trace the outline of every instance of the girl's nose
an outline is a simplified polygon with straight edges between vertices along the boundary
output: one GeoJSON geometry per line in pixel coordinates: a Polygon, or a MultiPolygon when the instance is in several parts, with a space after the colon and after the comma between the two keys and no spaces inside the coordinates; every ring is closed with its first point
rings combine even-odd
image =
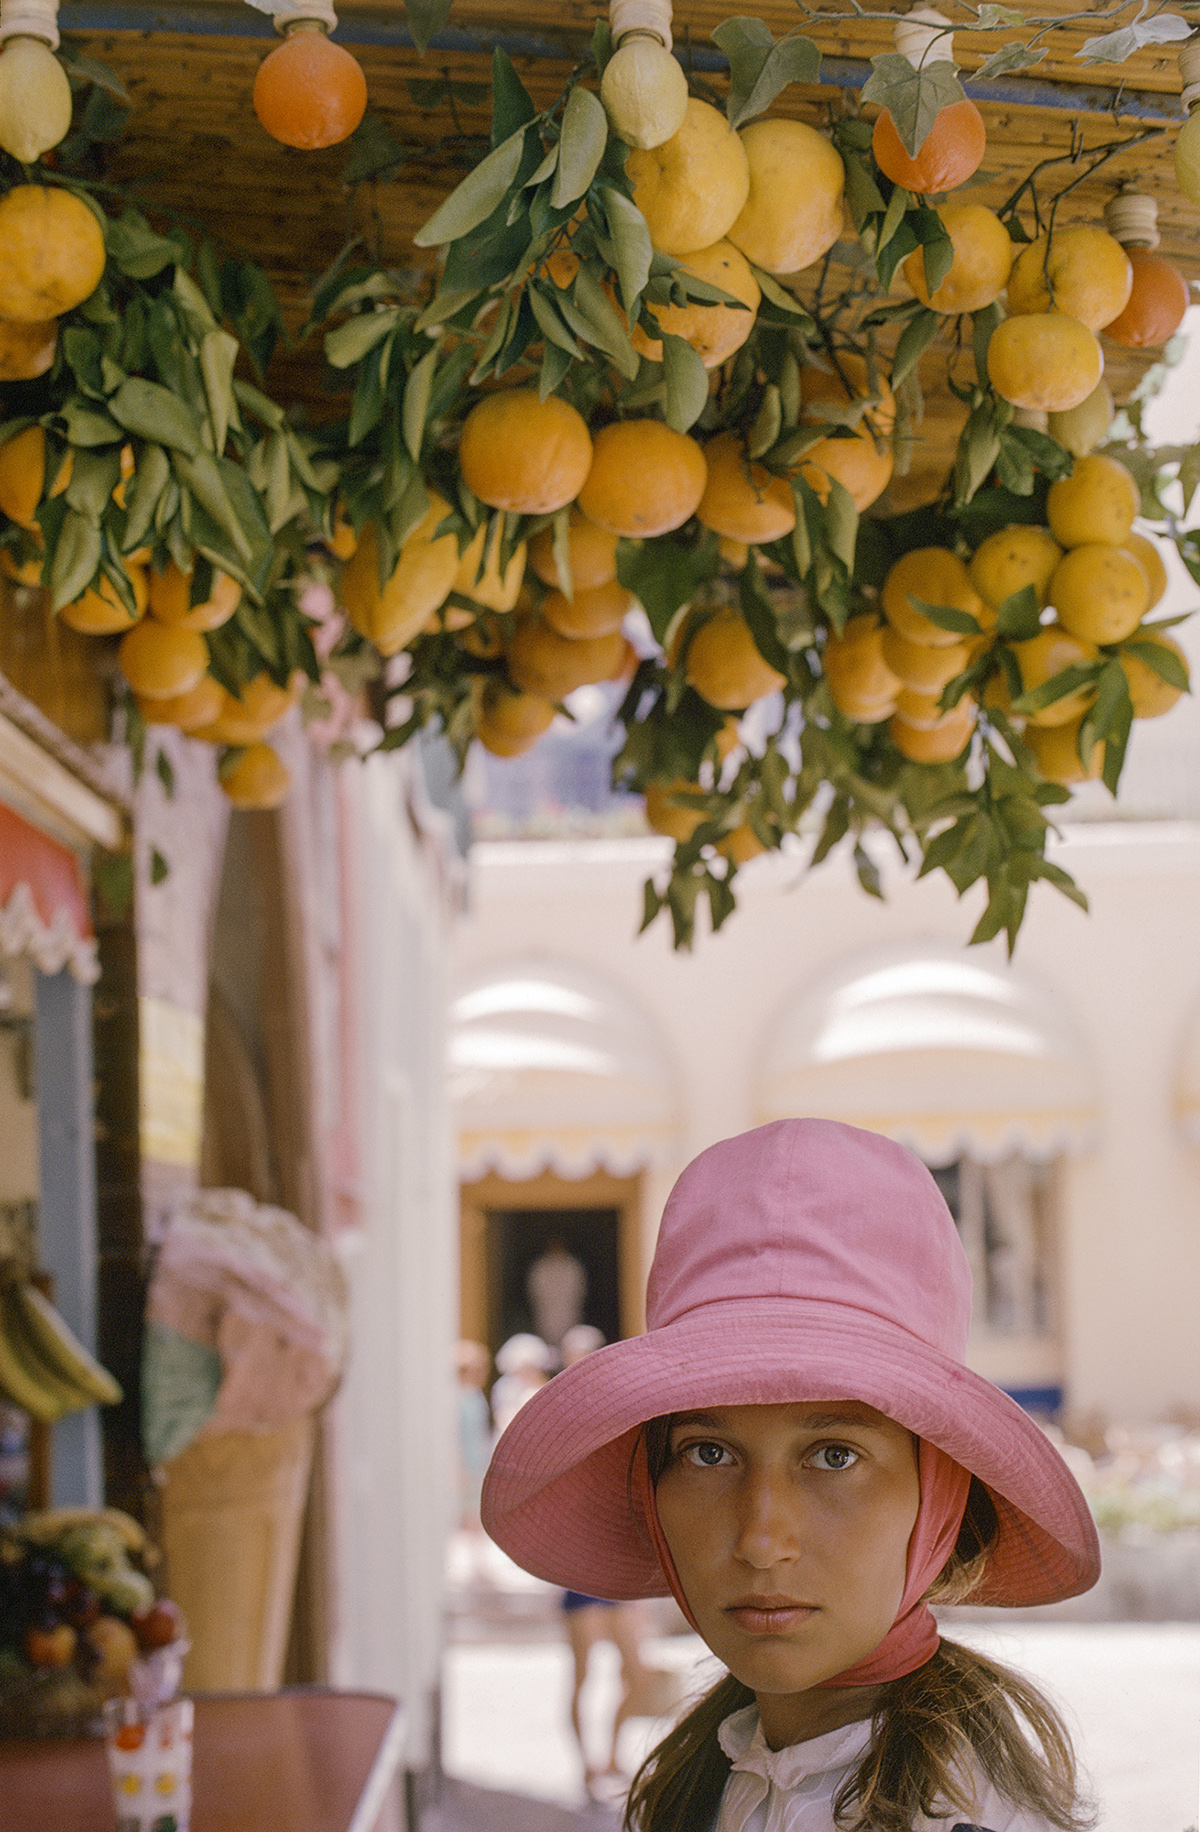
{"type": "Polygon", "coordinates": [[[739,1500],[735,1556],[752,1568],[764,1571],[781,1562],[795,1557],[799,1549],[800,1524],[794,1487],[784,1472],[765,1469],[749,1470],[739,1500]]]}

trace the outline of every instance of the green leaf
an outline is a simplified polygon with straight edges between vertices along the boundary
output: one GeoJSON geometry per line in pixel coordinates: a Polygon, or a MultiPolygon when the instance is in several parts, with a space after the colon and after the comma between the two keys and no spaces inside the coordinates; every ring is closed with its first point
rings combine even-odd
{"type": "Polygon", "coordinates": [[[847,205],[856,231],[861,231],[869,216],[886,212],[886,203],[864,157],[858,154],[852,154],[845,159],[845,185],[847,205]]]}
{"type": "Polygon", "coordinates": [[[975,81],[985,82],[1012,72],[1033,67],[1043,61],[1047,54],[1046,48],[1025,45],[1019,41],[1014,41],[1001,47],[987,58],[975,73],[975,81]]]}
{"type": "Polygon", "coordinates": [[[715,538],[709,537],[693,548],[663,537],[640,544],[622,539],[617,548],[617,569],[619,581],[638,598],[646,612],[656,639],[662,643],[677,611],[692,598],[701,586],[715,577],[720,563],[715,538]]]}
{"type": "Polygon", "coordinates": [[[653,252],[648,228],[644,218],[634,203],[612,184],[601,187],[600,195],[613,247],[622,300],[628,314],[647,283],[653,252]]]}
{"type": "Polygon", "coordinates": [[[1143,662],[1166,683],[1184,692],[1191,692],[1190,678],[1186,665],[1175,652],[1159,642],[1148,641],[1135,635],[1121,645],[1121,653],[1129,653],[1143,662]]]}
{"type": "Polygon", "coordinates": [[[492,147],[497,148],[512,135],[536,118],[537,110],[507,54],[498,47],[493,54],[492,77],[493,114],[491,138],[492,147]]]}
{"type": "Polygon", "coordinates": [[[954,257],[953,242],[938,212],[923,206],[913,213],[912,225],[923,249],[924,270],[927,288],[932,292],[937,290],[948,275],[953,265],[954,257]]]}
{"type": "Polygon", "coordinates": [[[929,602],[908,593],[908,602],[940,628],[962,635],[971,636],[980,634],[980,626],[977,619],[970,613],[957,608],[929,602]]]}
{"type": "Polygon", "coordinates": [[[113,489],[120,476],[119,452],[110,446],[106,451],[80,450],[76,452],[70,480],[64,495],[70,507],[97,525],[111,502],[113,489]]]}
{"type": "Polygon", "coordinates": [[[827,540],[831,551],[844,565],[848,574],[853,572],[858,525],[858,513],[850,493],[839,479],[831,477],[828,497],[824,508],[827,540]]]}
{"type": "MultiPolygon", "coordinates": [[[[170,874],[169,863],[157,846],[152,846],[150,854],[150,867],[149,874],[151,884],[156,886],[166,880],[170,874]]],[[[159,751],[157,765],[160,776],[162,776],[162,765],[166,764],[168,771],[171,767],[164,752],[159,751]]],[[[168,787],[166,791],[169,797],[173,792],[173,787],[168,787]]]]}
{"type": "Polygon", "coordinates": [[[129,552],[143,544],[151,528],[155,510],[170,477],[170,468],[167,454],[160,445],[149,443],[144,445],[138,460],[131,488],[127,484],[127,519],[122,545],[124,551],[129,552]]]}
{"type": "Polygon", "coordinates": [[[1115,32],[1086,40],[1076,55],[1077,60],[1090,64],[1106,62],[1119,63],[1124,61],[1138,49],[1147,44],[1177,42],[1190,37],[1192,28],[1188,21],[1178,14],[1162,11],[1133,23],[1115,32]]]}
{"type": "Polygon", "coordinates": [[[627,327],[590,266],[586,265],[579,270],[575,280],[573,299],[564,292],[559,302],[564,318],[575,333],[604,350],[625,377],[632,381],[638,373],[639,359],[631,344],[627,327]]]}
{"type": "Polygon", "coordinates": [[[433,36],[445,26],[450,16],[453,0],[404,0],[405,17],[416,46],[422,54],[426,51],[433,36]]]}
{"type": "Polygon", "coordinates": [[[527,129],[520,127],[485,157],[461,182],[412,238],[417,247],[438,247],[464,236],[488,219],[507,196],[520,167],[527,129]]]}
{"type": "Polygon", "coordinates": [[[200,348],[200,362],[214,438],[214,450],[220,452],[224,450],[230,420],[236,413],[233,391],[233,372],[240,350],[239,340],[223,330],[212,330],[203,337],[200,348]]]}
{"type": "Polygon", "coordinates": [[[226,492],[221,473],[212,455],[202,448],[193,455],[177,454],[171,460],[180,481],[191,493],[216,524],[228,537],[243,563],[249,565],[253,556],[253,548],[226,492]]]}
{"type": "Polygon", "coordinates": [[[1038,595],[1035,585],[1029,584],[1008,595],[998,607],[995,628],[997,635],[1012,640],[1027,640],[1037,635],[1041,627],[1038,595]]]}
{"type": "Polygon", "coordinates": [[[345,143],[346,159],[341,172],[341,183],[348,188],[373,179],[393,179],[411,155],[411,149],[396,141],[381,118],[369,110],[345,143]]]}
{"type": "Polygon", "coordinates": [[[175,784],[175,773],[173,765],[169,757],[165,751],[160,749],[157,754],[155,764],[155,770],[168,797],[173,797],[175,784]]]}
{"type": "Polygon", "coordinates": [[[985,0],[977,9],[976,23],[970,28],[979,30],[1014,29],[1019,28],[1025,24],[1024,15],[1018,10],[985,0]]]}
{"type": "Polygon", "coordinates": [[[347,368],[360,361],[395,328],[401,317],[400,307],[386,307],[355,315],[325,335],[324,346],[326,359],[334,368],[347,368]]]}
{"type": "Polygon", "coordinates": [[[920,310],[906,325],[897,343],[892,365],[891,384],[894,391],[916,366],[919,360],[936,336],[940,323],[940,316],[932,310],[920,310]]]}
{"type": "Polygon", "coordinates": [[[735,129],[769,107],[786,86],[793,81],[812,84],[818,80],[821,58],[819,48],[806,37],[791,34],[776,42],[762,19],[736,16],[713,29],[711,36],[729,60],[731,80],[726,112],[731,127],[735,129]]]}
{"type": "Polygon", "coordinates": [[[608,135],[607,116],[598,95],[577,82],[569,93],[562,120],[559,154],[551,191],[551,204],[554,209],[565,209],[582,197],[592,182],[604,153],[608,135]]]}
{"type": "Polygon", "coordinates": [[[856,842],[854,849],[854,860],[856,872],[860,885],[864,891],[882,901],[884,897],[880,873],[877,866],[860,842],[856,842]]]}
{"type": "Polygon", "coordinates": [[[862,92],[862,101],[875,103],[888,110],[904,148],[911,157],[916,157],[941,109],[966,97],[952,65],[944,60],[933,61],[918,71],[902,54],[891,52],[871,58],[873,72],[862,92]]]}
{"type": "Polygon", "coordinates": [[[120,218],[109,221],[105,237],[108,254],[122,271],[134,279],[148,279],[161,272],[163,268],[180,260],[180,249],[177,243],[154,232],[142,214],[134,209],[127,209],[120,218]]]}
{"type": "Polygon", "coordinates": [[[1015,712],[1031,714],[1041,711],[1066,695],[1095,683],[1100,664],[1094,663],[1074,664],[1060,671],[1042,684],[1020,695],[1013,703],[1015,712]]]}
{"type": "Polygon", "coordinates": [[[662,336],[662,359],[666,389],[665,416],[668,424],[677,432],[687,432],[703,411],[709,399],[709,374],[696,350],[685,339],[665,332],[662,336]]]}
{"type": "Polygon", "coordinates": [[[1183,492],[1183,512],[1186,516],[1198,484],[1200,484],[1200,443],[1186,449],[1180,462],[1178,479],[1183,492]]]}
{"type": "Polygon", "coordinates": [[[68,400],[60,412],[70,444],[76,447],[100,446],[120,442],[123,436],[122,430],[108,415],[88,407],[77,400],[68,400]]]}
{"type": "Polygon", "coordinates": [[[196,416],[189,405],[163,386],[139,377],[129,377],[109,400],[109,410],[122,427],[140,437],[165,444],[190,457],[200,451],[201,443],[196,416]]]}
{"type": "Polygon", "coordinates": [[[544,337],[573,359],[583,359],[584,352],[566,327],[555,308],[554,295],[531,283],[526,291],[531,309],[544,337]]]}
{"type": "Polygon", "coordinates": [[[419,461],[434,374],[437,365],[438,351],[436,346],[427,352],[416,365],[409,376],[404,389],[402,408],[402,428],[405,444],[414,462],[419,461]]]}
{"type": "Polygon", "coordinates": [[[51,596],[51,610],[56,611],[75,600],[92,584],[99,566],[101,554],[101,535],[99,527],[87,517],[68,507],[65,512],[54,549],[48,583],[51,596]]]}

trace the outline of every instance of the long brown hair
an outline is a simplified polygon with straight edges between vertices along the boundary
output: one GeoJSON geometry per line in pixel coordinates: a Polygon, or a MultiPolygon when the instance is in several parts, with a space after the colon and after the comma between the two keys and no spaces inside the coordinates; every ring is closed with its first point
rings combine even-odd
{"type": "MultiPolygon", "coordinates": [[[[832,1816],[843,1832],[910,1832],[918,1816],[975,1811],[970,1772],[976,1767],[1006,1801],[1045,1820],[1061,1832],[1084,1832],[1095,1823],[1095,1812],[1080,1798],[1074,1753],[1067,1730],[1055,1708],[1030,1681],[971,1649],[943,1639],[933,1657],[917,1670],[883,1686],[874,1709],[870,1744],[834,1798],[832,1816]]],[[[731,1765],[716,1737],[720,1722],[755,1699],[752,1691],[728,1674],[693,1707],[642,1764],[631,1785],[624,1821],[626,1832],[696,1832],[714,1821],[731,1765]]],[[[997,1530],[995,1509],[984,1485],[974,1477],[956,1546],[925,1599],[948,1604],[964,1601],[981,1580],[997,1530]]],[[[656,1483],[666,1464],[671,1419],[650,1420],[644,1432],[651,1479],[656,1483]]]]}

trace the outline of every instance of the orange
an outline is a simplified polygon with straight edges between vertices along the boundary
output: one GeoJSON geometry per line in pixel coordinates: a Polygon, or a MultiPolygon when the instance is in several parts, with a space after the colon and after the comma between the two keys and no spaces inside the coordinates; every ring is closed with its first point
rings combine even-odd
{"type": "MultiPolygon", "coordinates": [[[[1127,680],[1135,718],[1156,718],[1168,712],[1176,703],[1184,690],[1167,682],[1137,654],[1128,650],[1122,650],[1119,659],[1127,680]]],[[[1160,631],[1139,632],[1138,641],[1154,644],[1171,652],[1184,668],[1185,677],[1190,672],[1184,651],[1174,639],[1160,631]]]]}
{"type": "Polygon", "coordinates": [[[874,612],[865,612],[848,619],[841,636],[832,630],[827,637],[823,652],[823,669],[834,704],[847,719],[857,723],[877,723],[890,716],[895,709],[900,682],[886,662],[882,646],[885,627],[874,612]]]}
{"type": "Polygon", "coordinates": [[[269,53],[257,70],[253,90],[253,107],[262,125],[271,136],[288,146],[309,150],[331,146],[346,140],[361,122],[367,105],[367,85],[361,66],[351,54],[328,38],[324,24],[303,20],[287,27],[283,43],[269,53]]]}
{"type": "Polygon", "coordinates": [[[774,274],[789,274],[807,267],[824,255],[842,233],[845,173],[842,158],[828,138],[812,127],[794,119],[760,119],[740,131],[749,169],[749,193],[727,237],[752,263],[774,274]]]}
{"type": "MultiPolygon", "coordinates": [[[[572,588],[576,590],[595,588],[615,578],[617,536],[589,521],[572,507],[568,513],[567,546],[572,588]]],[[[553,544],[553,528],[547,527],[538,533],[528,545],[529,566],[544,583],[557,588],[562,586],[553,544]]]]}
{"type": "Polygon", "coordinates": [[[95,212],[75,194],[57,187],[19,185],[0,198],[0,318],[39,325],[83,302],[96,288],[104,272],[106,256],[104,236],[95,212]]]}
{"type": "Polygon", "coordinates": [[[502,681],[490,676],[473,687],[473,700],[476,734],[484,748],[492,754],[504,758],[519,756],[530,750],[552,723],[557,710],[549,700],[514,690],[502,681]]]}
{"type": "Polygon", "coordinates": [[[545,620],[529,616],[520,618],[507,647],[508,671],[513,684],[524,692],[554,702],[560,701],[580,686],[616,678],[626,662],[626,644],[619,630],[602,636],[574,639],[563,636],[545,620]]]}
{"type": "Polygon", "coordinates": [[[964,670],[971,660],[971,649],[966,642],[957,641],[937,647],[911,641],[890,626],[881,637],[881,651],[883,660],[905,689],[920,694],[937,696],[946,684],[964,670]]]}
{"type": "Polygon", "coordinates": [[[1043,234],[1024,247],[1016,257],[1008,283],[1008,307],[1010,316],[1059,312],[1072,317],[1092,331],[1098,331],[1121,312],[1130,294],[1133,272],[1126,252],[1108,231],[1090,224],[1055,230],[1052,239],[1043,234]]]}
{"type": "Polygon", "coordinates": [[[1105,441],[1115,413],[1113,398],[1107,386],[1102,380],[1087,398],[1075,408],[1048,415],[1048,430],[1051,436],[1077,458],[1085,456],[1105,441]]]}
{"type": "MultiPolygon", "coordinates": [[[[878,386],[882,398],[867,408],[851,438],[828,436],[806,451],[797,468],[823,504],[827,500],[831,478],[844,484],[860,513],[880,496],[891,478],[894,460],[890,446],[881,451],[876,447],[876,433],[885,440],[895,423],[895,403],[890,388],[880,375],[878,386]]],[[[840,351],[838,359],[846,378],[808,366],[801,371],[802,418],[807,424],[828,417],[820,412],[823,405],[843,406],[853,399],[860,399],[871,393],[866,360],[854,352],[840,351]]]]}
{"type": "Polygon", "coordinates": [[[681,127],[668,140],[651,149],[635,149],[629,154],[625,169],[633,188],[633,200],[646,221],[653,247],[667,255],[684,255],[707,248],[726,237],[746,201],[750,186],[749,164],[741,138],[730,129],[725,115],[706,103],[690,97],[681,127]]]}
{"type": "Polygon", "coordinates": [[[33,528],[36,510],[41,500],[45,479],[45,457],[46,445],[44,429],[36,422],[9,438],[0,447],[0,509],[10,520],[27,529],[33,528]]]}
{"type": "Polygon", "coordinates": [[[1051,580],[1050,598],[1063,628],[1082,640],[1102,644],[1118,643],[1135,631],[1148,606],[1149,581],[1143,565],[1130,550],[1105,543],[1089,543],[1073,547],[1060,562],[1051,580]]]}
{"type": "Polygon", "coordinates": [[[940,691],[921,691],[905,685],[897,694],[894,710],[906,724],[923,731],[933,731],[940,727],[947,714],[940,704],[940,691]]]}
{"type": "Polygon", "coordinates": [[[1105,756],[1105,745],[1098,742],[1093,745],[1089,764],[1085,766],[1079,754],[1079,736],[1083,714],[1067,723],[1050,727],[1029,726],[1023,734],[1023,740],[1033,753],[1041,775],[1047,780],[1070,786],[1088,780],[1098,780],[1102,774],[1105,756]]]}
{"type": "Polygon", "coordinates": [[[882,110],[874,125],[871,148],[880,170],[896,184],[920,195],[948,192],[963,184],[979,168],[986,146],[986,131],[982,116],[974,103],[967,99],[944,106],[916,156],[907,154],[888,109],[882,110]]]}
{"type": "Polygon", "coordinates": [[[1147,248],[1135,246],[1126,250],[1132,270],[1132,286],[1125,308],[1102,328],[1105,337],[1125,347],[1140,348],[1161,346],[1178,330],[1189,303],[1188,287],[1178,268],[1170,261],[1147,248]]]}
{"type": "Polygon", "coordinates": [[[784,685],[784,677],[763,658],[740,611],[731,606],[724,606],[698,628],[687,647],[685,669],[688,682],[712,707],[737,712],[784,685]]]}
{"type": "Polygon", "coordinates": [[[51,318],[44,322],[25,323],[0,321],[0,383],[37,378],[47,372],[53,363],[57,345],[57,319],[51,318]]]}
{"type": "Polygon", "coordinates": [[[352,556],[356,548],[358,538],[343,506],[339,503],[334,511],[331,533],[325,541],[326,548],[337,560],[346,561],[352,556]]]}
{"type": "Polygon", "coordinates": [[[646,785],[644,796],[644,811],[647,824],[655,832],[682,843],[688,841],[694,833],[709,817],[702,809],[685,806],[675,799],[677,795],[688,792],[697,793],[700,785],[684,777],[667,782],[652,782],[646,785]]]}
{"type": "Polygon", "coordinates": [[[186,693],[166,699],[150,699],[136,695],[139,708],[146,723],[172,725],[188,734],[209,725],[218,718],[227,697],[225,691],[211,675],[206,674],[196,686],[186,693]]]}
{"type": "Polygon", "coordinates": [[[188,692],[199,683],[207,671],[209,655],[206,643],[198,632],[170,627],[146,617],[125,634],[119,646],[118,661],[125,678],[135,693],[150,698],[173,698],[188,692]]]}
{"type": "Polygon", "coordinates": [[[992,303],[1007,283],[1015,252],[1007,230],[996,215],[979,203],[951,202],[940,207],[937,213],[953,244],[953,261],[949,272],[931,295],[926,284],[924,248],[918,248],[902,262],[904,277],[922,303],[940,313],[955,314],[978,310],[992,303]]]}
{"type": "Polygon", "coordinates": [[[223,690],[219,709],[214,717],[191,728],[197,736],[209,742],[245,746],[264,738],[280,721],[298,698],[301,677],[297,676],[294,686],[280,687],[265,671],[261,671],[243,685],[237,697],[223,690]]]}
{"type": "MultiPolygon", "coordinates": [[[[1036,637],[1014,643],[1011,648],[1018,664],[1023,692],[1031,691],[1047,682],[1068,668],[1096,660],[1099,652],[1093,643],[1075,637],[1055,623],[1044,627],[1036,637]]],[[[1082,715],[1095,699],[1095,687],[1081,687],[1070,692],[1039,711],[1026,715],[1034,726],[1053,726],[1065,724],[1082,715]]]]}
{"type": "Polygon", "coordinates": [[[1135,556],[1141,563],[1147,575],[1150,593],[1147,605],[1147,612],[1157,605],[1167,589],[1168,575],[1157,542],[1136,532],[1131,532],[1120,545],[1135,556]]]}
{"type": "Polygon", "coordinates": [[[1138,487],[1128,468],[1109,455],[1092,453],[1078,460],[1070,476],[1051,483],[1047,498],[1047,516],[1053,533],[1062,546],[1069,548],[1087,542],[1102,541],[1125,546],[1140,506],[1138,487]]]}
{"type": "MultiPolygon", "coordinates": [[[[685,306],[660,306],[650,303],[646,307],[664,333],[680,336],[696,350],[706,367],[717,367],[745,343],[754,326],[761,293],[746,257],[726,239],[708,248],[699,250],[678,263],[682,269],[743,301],[747,310],[727,305],[690,302],[685,306]]],[[[631,332],[632,345],[643,356],[655,362],[662,360],[662,341],[649,335],[640,323],[631,332]]]]}
{"type": "Polygon", "coordinates": [[[151,614],[164,624],[202,632],[218,629],[230,619],[241,601],[243,589],[232,578],[216,569],[212,569],[208,598],[197,604],[191,603],[192,575],[181,571],[172,560],[163,572],[151,569],[148,581],[149,606],[151,614]]]}
{"type": "Polygon", "coordinates": [[[683,525],[695,512],[705,489],[707,469],[703,452],[694,440],[656,420],[638,419],[610,423],[596,434],[591,468],[578,496],[578,508],[601,527],[621,536],[657,536],[683,525]]]}
{"type": "Polygon", "coordinates": [[[637,603],[633,594],[614,580],[593,588],[576,590],[573,599],[556,590],[550,591],[542,603],[541,612],[546,622],[562,636],[573,639],[608,635],[620,629],[626,615],[637,603]]]}
{"type": "Polygon", "coordinates": [[[1029,525],[1016,525],[998,531],[985,539],[972,558],[968,569],[970,582],[993,613],[1009,595],[1031,584],[1036,589],[1039,608],[1048,602],[1050,579],[1062,555],[1062,550],[1047,528],[1029,525]]]}
{"type": "Polygon", "coordinates": [[[736,867],[740,867],[768,849],[751,825],[746,822],[733,829],[718,842],[717,850],[736,867]]]}
{"type": "Polygon", "coordinates": [[[792,490],[786,479],[771,474],[764,466],[748,460],[743,440],[737,432],[725,431],[708,440],[703,450],[708,476],[696,513],[698,521],[720,535],[747,543],[768,542],[781,538],[793,529],[796,517],[792,490]]]}
{"type": "Polygon", "coordinates": [[[220,767],[218,776],[221,788],[235,807],[251,810],[270,810],[279,806],[286,797],[290,786],[290,772],[271,746],[257,741],[236,754],[220,767]]]}
{"type": "Polygon", "coordinates": [[[418,633],[433,610],[437,609],[449,591],[459,565],[458,544],[453,532],[435,537],[435,531],[450,510],[444,498],[431,491],[429,510],[400,547],[396,565],[382,592],[379,587],[377,534],[373,523],[365,524],[355,553],[343,568],[339,587],[341,601],[353,626],[385,656],[395,654],[418,633]]]}
{"type": "Polygon", "coordinates": [[[145,572],[141,567],[127,563],[126,569],[137,610],[132,618],[108,577],[102,573],[96,586],[88,590],[77,600],[62,607],[58,614],[69,627],[86,634],[109,634],[128,631],[145,613],[147,602],[147,582],[145,572]]]}
{"type": "Polygon", "coordinates": [[[988,376],[997,393],[1016,407],[1061,412],[1081,404],[1095,390],[1103,372],[1103,354],[1093,331],[1065,313],[1051,312],[1011,316],[995,329],[988,345],[987,362],[988,376]]]}
{"type": "Polygon", "coordinates": [[[938,648],[961,644],[962,634],[942,628],[909,600],[914,597],[928,603],[966,612],[982,622],[984,608],[962,561],[950,549],[932,547],[911,550],[898,558],[889,571],[881,591],[880,604],[891,627],[910,642],[938,648]]]}
{"type": "Polygon", "coordinates": [[[924,722],[929,715],[921,712],[922,723],[916,724],[898,709],[889,722],[888,730],[895,746],[908,761],[926,763],[942,763],[952,761],[960,755],[969,741],[975,726],[976,708],[969,696],[965,696],[952,710],[938,716],[933,723],[924,722]]]}
{"type": "Polygon", "coordinates": [[[502,389],[485,396],[471,410],[463,424],[459,452],[459,466],[465,484],[486,505],[522,514],[541,515],[563,508],[579,494],[592,462],[592,441],[584,418],[567,402],[552,394],[542,401],[535,389],[502,389]]]}
{"type": "Polygon", "coordinates": [[[522,542],[515,548],[502,575],[499,569],[501,530],[497,525],[484,562],[484,547],[490,523],[484,521],[462,553],[451,589],[496,612],[508,612],[514,608],[523,582],[526,560],[526,545],[522,542]]]}

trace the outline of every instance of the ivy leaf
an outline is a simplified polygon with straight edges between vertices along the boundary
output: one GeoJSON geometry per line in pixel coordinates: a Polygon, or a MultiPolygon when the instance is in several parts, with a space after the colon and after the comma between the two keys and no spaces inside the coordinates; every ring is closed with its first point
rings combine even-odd
{"type": "Polygon", "coordinates": [[[952,65],[944,60],[933,61],[919,71],[902,54],[891,52],[872,57],[873,72],[862,92],[862,99],[888,109],[905,150],[914,158],[928,135],[941,109],[966,97],[952,65]]]}
{"type": "Polygon", "coordinates": [[[997,635],[1013,640],[1027,640],[1037,635],[1041,627],[1038,595],[1034,585],[1029,584],[1006,596],[998,607],[995,628],[997,635]]]}
{"type": "Polygon", "coordinates": [[[1046,49],[1028,46],[1019,41],[1012,41],[991,54],[973,75],[976,82],[985,82],[1014,71],[1034,67],[1048,55],[1046,49]]]}
{"type": "Polygon", "coordinates": [[[727,117],[733,129],[766,110],[790,82],[816,83],[822,56],[816,44],[801,35],[789,35],[777,42],[762,19],[737,16],[714,28],[711,35],[730,62],[730,89],[727,104],[727,117]]]}
{"type": "Polygon", "coordinates": [[[551,204],[553,209],[565,209],[584,195],[596,174],[607,143],[608,125],[604,107],[594,92],[577,83],[571,90],[564,110],[559,147],[559,155],[551,191],[551,204]]]}
{"type": "Polygon", "coordinates": [[[1148,44],[1178,41],[1191,36],[1192,26],[1178,14],[1160,11],[1149,18],[1141,19],[1115,32],[1086,40],[1075,56],[1084,63],[1123,62],[1139,48],[1148,44]]]}
{"type": "Polygon", "coordinates": [[[696,350],[684,338],[664,332],[662,338],[664,380],[666,385],[665,416],[668,424],[677,432],[687,432],[703,411],[709,399],[709,374],[696,350]]]}
{"type": "Polygon", "coordinates": [[[1023,14],[1015,9],[992,3],[992,0],[988,0],[977,8],[976,24],[970,29],[989,30],[1021,27],[1025,22],[1023,14]]]}
{"type": "Polygon", "coordinates": [[[644,218],[634,203],[613,185],[605,185],[600,192],[610,236],[614,245],[615,263],[623,303],[628,314],[647,282],[653,254],[649,231],[644,218]]]}
{"type": "Polygon", "coordinates": [[[415,44],[423,55],[433,36],[445,26],[450,15],[453,0],[404,0],[405,17],[415,44]]]}
{"type": "Polygon", "coordinates": [[[520,167],[526,139],[526,128],[522,126],[485,157],[461,182],[412,238],[417,247],[438,247],[463,237],[488,219],[507,196],[520,167]]]}

